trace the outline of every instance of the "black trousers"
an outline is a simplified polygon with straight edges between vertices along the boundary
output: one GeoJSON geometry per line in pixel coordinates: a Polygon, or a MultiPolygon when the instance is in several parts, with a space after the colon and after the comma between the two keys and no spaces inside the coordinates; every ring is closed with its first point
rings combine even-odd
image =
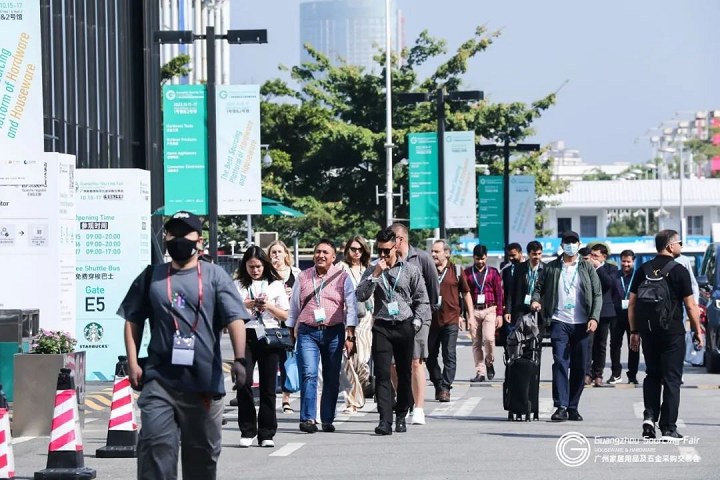
{"type": "Polygon", "coordinates": [[[456,349],[459,327],[456,323],[455,325],[438,326],[434,325],[430,328],[428,341],[429,355],[425,362],[429,373],[430,379],[434,385],[436,390],[450,390],[455,377],[456,369],[456,349]],[[442,346],[442,355],[443,367],[441,372],[438,360],[439,353],[442,346]]]}
{"type": "Polygon", "coordinates": [[[590,374],[592,378],[598,378],[602,379],[607,356],[607,342],[611,323],[613,323],[615,317],[605,317],[600,319],[598,326],[593,336],[592,345],[592,365],[590,374]]]}
{"type": "Polygon", "coordinates": [[[685,350],[685,336],[681,334],[668,334],[664,332],[648,332],[642,331],[641,338],[646,368],[646,376],[643,383],[643,392],[645,412],[651,414],[654,420],[659,423],[661,431],[672,431],[676,429],[680,399],[680,389],[683,371],[685,350]]]}
{"type": "MultiPolygon", "coordinates": [[[[629,347],[630,329],[626,313],[614,318],[610,326],[610,351],[612,375],[619,378],[622,372],[621,354],[624,336],[626,339],[629,347]]],[[[629,378],[636,378],[639,366],[640,352],[638,351],[629,350],[628,357],[628,361],[627,374],[629,378]]]]}
{"type": "Polygon", "coordinates": [[[409,409],[414,403],[411,380],[411,372],[415,332],[410,319],[395,324],[381,319],[376,319],[372,329],[372,352],[376,384],[376,393],[378,404],[378,410],[381,420],[389,423],[393,422],[393,401],[390,370],[394,357],[398,379],[397,394],[397,400],[395,408],[395,413],[398,419],[406,417],[409,409]]]}
{"type": "Polygon", "coordinates": [[[276,380],[278,365],[278,351],[268,349],[265,343],[258,341],[254,328],[247,328],[246,333],[246,344],[245,355],[247,375],[245,385],[237,391],[238,407],[238,425],[243,437],[251,438],[257,436],[259,441],[273,438],[277,429],[276,404],[276,380]],[[260,407],[256,414],[252,390],[254,366],[258,363],[260,407]]]}

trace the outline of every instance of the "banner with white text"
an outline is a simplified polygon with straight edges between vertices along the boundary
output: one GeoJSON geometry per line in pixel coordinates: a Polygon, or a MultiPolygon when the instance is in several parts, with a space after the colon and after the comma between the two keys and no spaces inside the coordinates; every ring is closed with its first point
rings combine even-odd
{"type": "Polygon", "coordinates": [[[473,131],[462,131],[460,132],[446,132],[444,140],[444,182],[445,228],[477,228],[477,219],[475,159],[475,137],[473,131]]]}

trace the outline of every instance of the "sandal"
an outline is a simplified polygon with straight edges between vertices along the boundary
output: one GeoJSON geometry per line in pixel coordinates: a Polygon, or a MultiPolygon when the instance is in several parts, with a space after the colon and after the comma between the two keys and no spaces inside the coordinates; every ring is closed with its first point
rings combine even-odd
{"type": "Polygon", "coordinates": [[[294,411],[291,406],[289,402],[283,402],[282,405],[282,412],[285,413],[294,413],[294,411]]]}
{"type": "Polygon", "coordinates": [[[357,413],[357,408],[353,406],[348,406],[350,407],[346,407],[343,411],[343,414],[353,414],[357,413]]]}

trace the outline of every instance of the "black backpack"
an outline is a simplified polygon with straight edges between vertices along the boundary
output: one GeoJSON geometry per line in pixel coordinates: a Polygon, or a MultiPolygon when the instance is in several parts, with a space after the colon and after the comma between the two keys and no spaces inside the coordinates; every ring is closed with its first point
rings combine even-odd
{"type": "Polygon", "coordinates": [[[664,330],[668,330],[673,319],[676,306],[673,303],[669,285],[667,279],[669,273],[678,263],[671,260],[655,275],[650,264],[646,264],[642,268],[645,278],[638,287],[636,303],[636,316],[639,320],[648,322],[649,329],[652,330],[651,322],[658,325],[664,330]]]}

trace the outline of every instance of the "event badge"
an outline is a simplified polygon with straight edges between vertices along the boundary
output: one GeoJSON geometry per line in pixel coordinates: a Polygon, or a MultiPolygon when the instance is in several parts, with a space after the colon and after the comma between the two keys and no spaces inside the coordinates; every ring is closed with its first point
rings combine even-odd
{"type": "Polygon", "coordinates": [[[318,308],[313,311],[314,315],[314,320],[315,318],[316,323],[321,323],[325,322],[326,318],[325,308],[318,308]]]}
{"type": "Polygon", "coordinates": [[[172,360],[172,364],[178,366],[192,366],[194,358],[194,343],[195,339],[194,334],[188,337],[184,337],[178,333],[176,333],[173,338],[172,360]]]}
{"type": "Polygon", "coordinates": [[[266,336],[266,334],[264,325],[258,323],[255,327],[256,336],[258,340],[263,340],[266,336]]]}
{"type": "Polygon", "coordinates": [[[485,301],[485,294],[479,294],[478,296],[477,294],[477,298],[476,305],[477,303],[479,305],[487,303],[485,301]]]}
{"type": "Polygon", "coordinates": [[[570,300],[569,300],[565,302],[564,307],[567,310],[571,310],[575,308],[575,302],[570,300]]]}
{"type": "Polygon", "coordinates": [[[622,299],[621,302],[621,306],[622,310],[627,310],[629,306],[629,300],[627,299],[622,299]]]}
{"type": "Polygon", "coordinates": [[[526,294],[524,298],[524,304],[529,306],[531,303],[531,296],[530,294],[526,294]]]}
{"type": "Polygon", "coordinates": [[[439,308],[442,304],[442,297],[440,294],[438,297],[438,300],[437,304],[439,308]]]}
{"type": "Polygon", "coordinates": [[[399,309],[399,305],[397,301],[392,301],[394,302],[389,302],[387,305],[388,314],[394,316],[399,315],[400,311],[399,309]]]}

